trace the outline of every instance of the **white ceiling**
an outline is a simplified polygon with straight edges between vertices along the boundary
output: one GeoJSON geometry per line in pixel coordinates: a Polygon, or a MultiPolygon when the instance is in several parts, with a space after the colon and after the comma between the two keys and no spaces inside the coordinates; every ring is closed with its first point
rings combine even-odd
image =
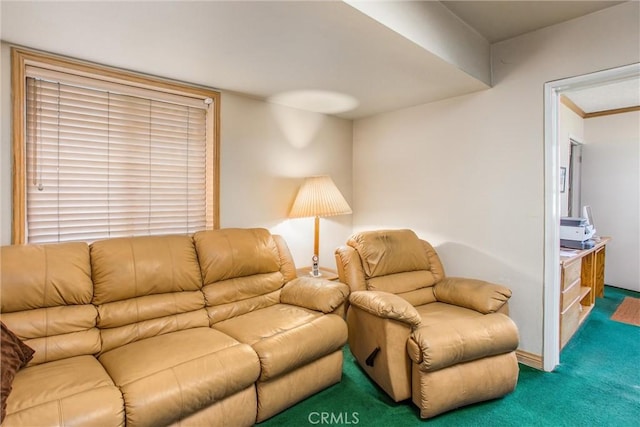
{"type": "MultiPolygon", "coordinates": [[[[1,0],[0,5],[2,41],[159,76],[185,81],[308,109],[321,107],[329,113],[352,119],[486,89],[487,85],[454,65],[344,2],[336,1],[302,1],[292,2],[270,1],[137,1],[78,1],[74,2],[1,0]],[[341,102],[327,110],[327,104],[341,102]],[[314,105],[299,104],[301,99],[314,105]]],[[[617,1],[530,1],[448,2],[442,4],[489,41],[501,40],[621,3],[617,1]]]]}
{"type": "Polygon", "coordinates": [[[491,43],[502,41],[532,31],[579,17],[624,2],[623,1],[508,1],[441,1],[446,7],[481,34],[491,43]]]}
{"type": "Polygon", "coordinates": [[[610,82],[591,87],[576,89],[562,93],[566,96],[585,113],[593,113],[640,106],[640,78],[636,78],[610,82]]]}

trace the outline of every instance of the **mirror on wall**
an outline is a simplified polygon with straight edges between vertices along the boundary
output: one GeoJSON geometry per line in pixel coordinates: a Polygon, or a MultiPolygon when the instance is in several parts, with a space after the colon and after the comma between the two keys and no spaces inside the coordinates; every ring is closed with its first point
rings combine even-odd
{"type": "Polygon", "coordinates": [[[570,144],[569,167],[567,175],[565,179],[567,180],[568,212],[568,217],[576,217],[581,215],[581,182],[582,148],[582,144],[574,139],[570,139],[570,144]]]}

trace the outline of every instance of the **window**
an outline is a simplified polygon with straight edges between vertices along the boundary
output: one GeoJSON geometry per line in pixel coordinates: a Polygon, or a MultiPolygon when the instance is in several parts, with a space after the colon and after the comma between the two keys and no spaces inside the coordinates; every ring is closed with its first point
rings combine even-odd
{"type": "Polygon", "coordinates": [[[43,243],[67,241],[90,241],[111,237],[163,234],[188,234],[205,229],[218,228],[219,174],[219,92],[19,49],[12,49],[14,105],[14,162],[13,243],[43,243]]]}

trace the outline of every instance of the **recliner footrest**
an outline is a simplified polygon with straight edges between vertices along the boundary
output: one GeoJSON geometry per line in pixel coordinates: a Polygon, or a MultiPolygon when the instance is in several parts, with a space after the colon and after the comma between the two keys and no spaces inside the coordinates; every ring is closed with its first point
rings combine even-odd
{"type": "Polygon", "coordinates": [[[420,418],[430,418],[447,411],[474,403],[501,397],[513,391],[518,383],[519,369],[515,352],[509,352],[447,367],[434,372],[425,372],[415,368],[412,372],[412,400],[420,409],[420,418]]]}
{"type": "Polygon", "coordinates": [[[449,366],[486,357],[510,352],[516,349],[519,342],[518,331],[514,322],[507,316],[500,313],[493,313],[470,319],[461,319],[441,324],[423,326],[413,331],[407,343],[407,349],[409,356],[421,371],[428,372],[436,371],[449,366]]]}

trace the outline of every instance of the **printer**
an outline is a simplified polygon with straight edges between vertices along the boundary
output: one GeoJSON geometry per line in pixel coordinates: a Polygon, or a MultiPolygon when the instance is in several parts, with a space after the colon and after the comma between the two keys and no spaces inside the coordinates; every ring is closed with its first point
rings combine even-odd
{"type": "Polygon", "coordinates": [[[560,223],[560,242],[561,246],[576,249],[589,249],[594,247],[595,242],[592,238],[596,231],[594,227],[590,222],[588,218],[576,217],[562,217],[560,223]]]}

